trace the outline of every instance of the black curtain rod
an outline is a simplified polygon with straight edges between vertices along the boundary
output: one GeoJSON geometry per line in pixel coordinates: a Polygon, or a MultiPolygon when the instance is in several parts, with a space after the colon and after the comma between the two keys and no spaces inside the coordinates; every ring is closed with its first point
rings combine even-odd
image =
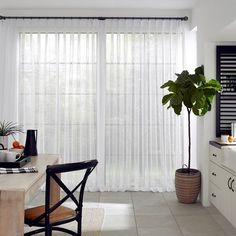
{"type": "Polygon", "coordinates": [[[139,19],[156,20],[176,20],[187,21],[188,19],[188,17],[187,16],[181,17],[47,17],[41,16],[43,17],[37,16],[0,16],[0,20],[13,19],[96,19],[100,20],[113,19],[129,19],[134,20],[139,19]]]}

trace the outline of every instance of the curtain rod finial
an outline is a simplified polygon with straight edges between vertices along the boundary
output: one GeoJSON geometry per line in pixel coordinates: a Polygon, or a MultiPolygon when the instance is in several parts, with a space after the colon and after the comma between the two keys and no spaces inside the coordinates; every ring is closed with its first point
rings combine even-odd
{"type": "Polygon", "coordinates": [[[184,16],[183,19],[185,21],[189,20],[188,19],[188,16],[184,16]]]}
{"type": "Polygon", "coordinates": [[[7,18],[5,17],[0,15],[0,20],[5,20],[7,18]]]}

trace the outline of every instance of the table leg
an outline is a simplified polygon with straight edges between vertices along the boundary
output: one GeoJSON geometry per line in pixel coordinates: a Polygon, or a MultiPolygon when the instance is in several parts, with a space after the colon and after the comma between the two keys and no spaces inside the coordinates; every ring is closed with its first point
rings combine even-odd
{"type": "MultiPolygon", "coordinates": [[[[54,181],[56,180],[51,179],[50,182],[50,191],[51,189],[50,196],[50,204],[54,204],[58,202],[60,199],[60,189],[59,185],[54,181]]],[[[62,176],[59,174],[56,175],[60,178],[62,176]]]]}
{"type": "Polygon", "coordinates": [[[3,236],[20,236],[24,235],[24,191],[22,190],[13,191],[1,190],[0,193],[0,235],[3,236]]]}

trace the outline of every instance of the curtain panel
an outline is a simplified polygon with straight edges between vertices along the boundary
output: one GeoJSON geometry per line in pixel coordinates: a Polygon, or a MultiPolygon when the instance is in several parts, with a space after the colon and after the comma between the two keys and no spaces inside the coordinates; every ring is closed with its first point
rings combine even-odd
{"type": "MultiPolygon", "coordinates": [[[[17,120],[26,129],[38,129],[39,133],[38,146],[38,153],[56,153],[62,155],[64,162],[73,162],[97,158],[99,162],[97,169],[89,181],[88,190],[113,191],[139,190],[146,191],[174,191],[174,175],[175,169],[181,167],[183,163],[184,153],[183,145],[184,139],[183,116],[177,116],[171,111],[162,106],[161,102],[164,92],[159,86],[170,79],[175,79],[175,73],[183,70],[184,54],[184,37],[186,29],[186,22],[175,20],[107,20],[103,21],[95,20],[7,20],[1,21],[0,36],[2,53],[0,59],[4,76],[0,78],[3,84],[1,96],[4,109],[0,111],[0,118],[17,120]]],[[[74,183],[75,179],[67,179],[68,182],[74,183]]],[[[19,137],[24,142],[25,134],[19,137]]]]}
{"type": "Polygon", "coordinates": [[[135,20],[129,21],[122,20],[118,21],[106,21],[106,93],[105,142],[105,165],[108,171],[105,172],[105,184],[108,190],[136,190],[169,191],[174,189],[173,181],[175,169],[181,165],[183,156],[182,143],[183,145],[183,123],[182,118],[163,108],[161,101],[163,96],[163,91],[159,88],[162,84],[170,79],[174,79],[176,71],[182,70],[183,62],[183,30],[181,21],[159,21],[135,20]]]}

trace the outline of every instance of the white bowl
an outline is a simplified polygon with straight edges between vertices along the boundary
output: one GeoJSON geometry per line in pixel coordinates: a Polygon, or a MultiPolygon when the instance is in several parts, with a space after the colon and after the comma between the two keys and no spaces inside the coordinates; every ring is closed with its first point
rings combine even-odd
{"type": "Polygon", "coordinates": [[[10,148],[9,151],[14,152],[21,154],[23,153],[24,149],[14,148],[10,148]]]}

